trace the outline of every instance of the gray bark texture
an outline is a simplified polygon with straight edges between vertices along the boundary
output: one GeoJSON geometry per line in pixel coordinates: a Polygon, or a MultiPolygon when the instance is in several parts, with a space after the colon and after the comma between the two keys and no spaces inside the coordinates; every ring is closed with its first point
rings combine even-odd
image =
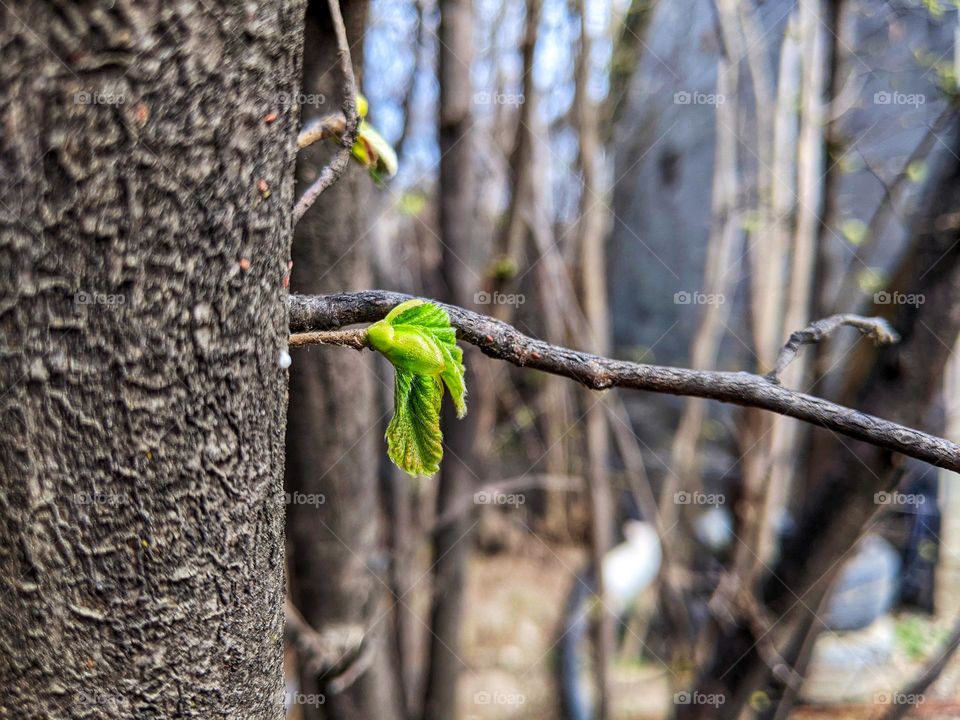
{"type": "MultiPolygon", "coordinates": [[[[324,704],[304,704],[304,717],[333,719],[400,718],[400,703],[388,635],[391,619],[387,602],[386,567],[380,544],[382,532],[378,478],[383,446],[374,393],[377,382],[371,358],[314,349],[292,350],[286,481],[291,498],[323,497],[324,503],[292,502],[287,509],[290,585],[293,602],[320,636],[333,644],[347,632],[363,637],[361,646],[346,654],[338,673],[355,678],[351,683],[332,677],[302,677],[304,695],[324,694],[324,704]]],[[[374,182],[360,166],[352,161],[338,182],[325,190],[296,227],[291,287],[300,293],[367,287],[371,284],[369,231],[373,218],[368,211],[374,182]]],[[[336,43],[326,0],[314,0],[308,4],[302,96],[304,120],[339,109],[342,102],[336,43]]],[[[344,2],[342,10],[358,81],[362,65],[362,41],[368,2],[344,2]]],[[[298,184],[306,188],[336,153],[338,144],[324,141],[303,151],[297,165],[298,184]]]]}
{"type": "Polygon", "coordinates": [[[297,111],[281,100],[296,92],[302,45],[303,3],[268,0],[252,5],[219,0],[130,3],[11,2],[0,9],[0,284],[0,718],[247,718],[282,719],[281,650],[284,552],[281,484],[287,377],[277,362],[287,342],[285,271],[289,253],[297,111]]]}

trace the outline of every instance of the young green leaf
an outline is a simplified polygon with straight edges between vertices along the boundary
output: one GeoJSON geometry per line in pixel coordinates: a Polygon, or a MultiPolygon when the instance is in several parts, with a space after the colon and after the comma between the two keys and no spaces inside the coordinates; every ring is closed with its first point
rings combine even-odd
{"type": "Polygon", "coordinates": [[[456,345],[456,333],[445,310],[435,304],[416,299],[399,304],[384,319],[368,327],[367,338],[370,345],[389,359],[396,369],[395,397],[395,415],[387,431],[388,455],[399,467],[412,475],[435,473],[442,453],[442,436],[439,425],[439,408],[444,386],[449,390],[459,418],[466,414],[465,370],[462,359],[462,350],[456,345]]]}
{"type": "Polygon", "coordinates": [[[433,474],[437,472],[442,455],[442,435],[439,422],[440,408],[443,391],[437,376],[421,375],[396,367],[395,379],[394,416],[388,426],[386,434],[389,458],[399,467],[412,476],[433,474]]]}

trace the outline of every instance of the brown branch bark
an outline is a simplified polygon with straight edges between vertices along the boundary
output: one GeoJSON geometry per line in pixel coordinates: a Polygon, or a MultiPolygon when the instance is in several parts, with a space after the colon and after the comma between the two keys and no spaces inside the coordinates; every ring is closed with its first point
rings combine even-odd
{"type": "MultiPolygon", "coordinates": [[[[748,407],[755,407],[791,417],[949,470],[960,471],[960,445],[814,396],[788,389],[752,373],[685,369],[622,361],[549,344],[522,334],[510,325],[459,307],[438,303],[446,310],[461,339],[476,346],[487,355],[513,364],[567,377],[595,390],[621,387],[682,396],[700,397],[748,407]]],[[[290,330],[296,333],[330,329],[381,319],[390,309],[412,296],[386,291],[371,291],[315,296],[290,296],[290,330]]]]}

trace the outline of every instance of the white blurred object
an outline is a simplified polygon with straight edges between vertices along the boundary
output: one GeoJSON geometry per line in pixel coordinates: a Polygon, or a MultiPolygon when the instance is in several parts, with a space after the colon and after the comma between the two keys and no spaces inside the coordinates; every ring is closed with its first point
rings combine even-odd
{"type": "Polygon", "coordinates": [[[626,541],[614,547],[605,555],[603,563],[603,573],[606,605],[615,615],[622,615],[646,587],[651,584],[659,572],[662,556],[661,546],[655,530],[650,524],[638,521],[628,521],[624,526],[626,541]]]}
{"type": "Polygon", "coordinates": [[[733,536],[733,519],[731,514],[727,509],[720,506],[714,506],[701,514],[694,522],[694,532],[697,539],[713,552],[721,552],[730,546],[733,536]]]}

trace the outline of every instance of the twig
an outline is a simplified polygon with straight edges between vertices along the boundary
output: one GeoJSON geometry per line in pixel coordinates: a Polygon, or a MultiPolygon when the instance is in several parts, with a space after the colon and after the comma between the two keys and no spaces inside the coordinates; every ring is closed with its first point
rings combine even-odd
{"type": "Polygon", "coordinates": [[[352,62],[346,31],[338,0],[329,0],[330,15],[337,40],[339,63],[342,76],[342,91],[343,95],[342,110],[345,121],[345,127],[341,137],[341,148],[329,164],[325,166],[315,181],[303,194],[297,202],[293,211],[293,222],[295,226],[321,194],[341,177],[349,162],[351,150],[356,140],[359,121],[356,105],[356,97],[357,93],[352,62]]]}
{"type": "Polygon", "coordinates": [[[779,384],[782,372],[796,356],[803,345],[820,343],[839,328],[843,326],[852,326],[879,344],[895,343],[899,341],[899,336],[886,320],[878,317],[870,318],[852,314],[838,314],[817,321],[804,329],[793,332],[779,354],[774,369],[765,376],[768,381],[779,384]]]}
{"type": "Polygon", "coordinates": [[[362,627],[355,625],[345,625],[322,634],[313,629],[289,599],[285,601],[285,634],[290,644],[296,649],[301,665],[313,676],[321,676],[331,671],[349,666],[363,649],[365,636],[362,627]]]}
{"type": "Polygon", "coordinates": [[[366,330],[346,330],[342,331],[317,331],[292,334],[289,339],[289,347],[295,347],[316,344],[336,345],[361,350],[368,346],[366,340],[366,330]]]}
{"type": "MultiPolygon", "coordinates": [[[[528,337],[507,324],[456,306],[436,303],[445,309],[463,340],[477,346],[487,355],[513,364],[567,377],[595,390],[621,387],[684,396],[695,396],[743,406],[756,407],[803,421],[956,472],[960,472],[960,445],[944,439],[854,410],[820,398],[788,389],[753,373],[695,370],[629,362],[602,357],[547,343],[528,337]]],[[[387,291],[374,290],[360,292],[313,296],[290,296],[290,330],[296,333],[337,328],[352,324],[376,321],[384,317],[389,310],[413,296],[387,291]]]]}
{"type": "Polygon", "coordinates": [[[340,136],[345,132],[347,125],[346,117],[340,112],[334,112],[314,119],[302,128],[297,139],[297,149],[303,149],[319,141],[340,136]]]}

